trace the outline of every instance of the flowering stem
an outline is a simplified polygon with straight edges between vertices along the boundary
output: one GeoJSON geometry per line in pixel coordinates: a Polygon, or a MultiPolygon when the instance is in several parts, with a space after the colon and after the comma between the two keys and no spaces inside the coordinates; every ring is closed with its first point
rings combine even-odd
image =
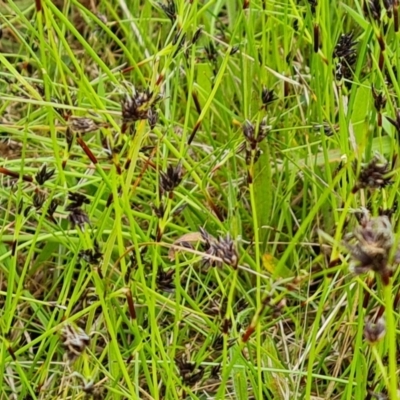
{"type": "Polygon", "coordinates": [[[383,290],[384,294],[386,315],[387,335],[387,342],[389,361],[389,385],[388,389],[391,399],[398,400],[397,391],[397,357],[396,334],[396,329],[393,312],[392,285],[392,281],[390,278],[388,285],[383,285],[383,290]]]}

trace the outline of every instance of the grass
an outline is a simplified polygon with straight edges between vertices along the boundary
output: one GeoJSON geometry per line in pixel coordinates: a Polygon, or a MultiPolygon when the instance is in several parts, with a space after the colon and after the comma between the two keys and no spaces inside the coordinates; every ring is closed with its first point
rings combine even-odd
{"type": "Polygon", "coordinates": [[[397,0],[389,11],[378,1],[239,1],[41,0],[0,2],[0,136],[0,235],[0,363],[1,399],[343,399],[398,398],[397,387],[399,281],[395,263],[398,259],[397,159],[400,58],[396,23],[397,0]],[[373,269],[358,275],[352,271],[373,260],[373,269]],[[371,217],[359,216],[361,207],[369,208],[371,217]]]}

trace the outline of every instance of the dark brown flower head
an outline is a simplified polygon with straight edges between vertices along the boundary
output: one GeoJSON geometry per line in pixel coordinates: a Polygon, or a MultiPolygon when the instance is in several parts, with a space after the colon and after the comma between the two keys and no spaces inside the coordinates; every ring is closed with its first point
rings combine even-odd
{"type": "Polygon", "coordinates": [[[393,13],[394,3],[395,0],[383,0],[383,3],[386,10],[387,14],[389,18],[392,18],[393,13]]]}
{"type": "Polygon", "coordinates": [[[68,217],[69,220],[72,226],[73,227],[78,226],[83,232],[85,224],[90,224],[90,221],[88,216],[86,212],[85,212],[80,208],[75,208],[68,210],[70,211],[68,217]]]}
{"type": "Polygon", "coordinates": [[[369,17],[375,20],[375,21],[380,22],[381,18],[381,5],[380,0],[364,0],[364,6],[363,8],[365,16],[369,17]]]}
{"type": "Polygon", "coordinates": [[[155,215],[160,219],[164,217],[165,213],[165,207],[163,203],[162,203],[158,206],[154,205],[156,204],[151,204],[151,207],[155,215]]]}
{"type": "Polygon", "coordinates": [[[242,126],[243,134],[245,137],[246,141],[244,145],[242,145],[239,151],[245,150],[245,154],[246,164],[249,165],[253,159],[254,162],[256,162],[261,154],[259,147],[260,143],[264,140],[267,135],[269,131],[269,127],[267,124],[266,119],[263,119],[261,123],[257,132],[254,126],[250,121],[246,120],[242,126]]]}
{"type": "Polygon", "coordinates": [[[35,176],[36,182],[40,185],[42,185],[53,176],[55,171],[54,169],[50,170],[47,170],[47,167],[45,163],[41,168],[36,174],[35,176]]]}
{"type": "Polygon", "coordinates": [[[70,192],[68,195],[68,198],[71,202],[67,207],[66,209],[69,210],[83,206],[85,204],[90,204],[90,200],[86,197],[86,195],[79,193],[70,192]]]}
{"type": "Polygon", "coordinates": [[[356,274],[360,274],[372,271],[381,275],[384,284],[387,284],[391,273],[389,264],[392,248],[394,244],[394,236],[392,226],[388,217],[386,216],[370,217],[368,210],[364,209],[359,218],[360,224],[351,235],[346,235],[348,239],[353,239],[352,243],[348,240],[345,244],[351,255],[350,269],[356,274]]]}
{"type": "Polygon", "coordinates": [[[355,186],[353,189],[353,193],[357,192],[359,189],[363,189],[367,188],[372,189],[383,188],[388,185],[392,184],[391,175],[394,165],[386,161],[380,154],[376,154],[369,163],[362,165],[359,177],[355,186]]]}
{"type": "Polygon", "coordinates": [[[148,118],[149,125],[151,129],[154,129],[158,121],[158,114],[157,110],[153,107],[151,107],[148,111],[147,120],[148,118]]]}
{"type": "Polygon", "coordinates": [[[238,265],[239,257],[235,245],[234,241],[231,239],[229,234],[224,237],[220,237],[217,239],[209,234],[204,228],[200,227],[199,229],[204,243],[204,251],[205,255],[203,258],[203,264],[208,265],[212,267],[220,267],[224,263],[236,269],[238,265]],[[216,258],[221,260],[214,259],[216,258]]]}
{"type": "Polygon", "coordinates": [[[381,92],[377,92],[373,86],[372,85],[371,91],[372,89],[372,94],[374,99],[374,103],[375,109],[379,112],[383,109],[385,108],[387,100],[383,93],[381,92]]]}
{"type": "Polygon", "coordinates": [[[53,198],[50,203],[48,207],[47,214],[49,217],[53,218],[53,216],[59,204],[59,200],[57,198],[53,198]]]}
{"type": "Polygon", "coordinates": [[[371,344],[374,344],[378,342],[383,339],[384,335],[385,337],[386,329],[385,322],[383,318],[380,318],[375,324],[371,321],[367,321],[364,328],[364,336],[367,341],[371,344]]]}
{"type": "Polygon", "coordinates": [[[204,228],[200,226],[199,229],[202,239],[204,243],[204,249],[207,250],[211,247],[211,243],[216,239],[208,233],[204,228]]]}
{"type": "Polygon", "coordinates": [[[90,118],[80,117],[71,117],[69,121],[69,127],[72,131],[76,133],[83,134],[93,132],[99,129],[102,125],[97,123],[91,119],[90,118]]]}
{"type": "Polygon", "coordinates": [[[309,3],[311,8],[311,12],[314,14],[318,3],[317,0],[308,0],[309,3]]]}
{"type": "Polygon", "coordinates": [[[390,117],[386,117],[389,122],[395,127],[398,134],[400,135],[400,109],[397,109],[395,119],[394,119],[390,117]]]}
{"type": "Polygon", "coordinates": [[[153,94],[149,89],[144,90],[146,91],[141,92],[135,91],[134,95],[127,95],[122,102],[122,113],[123,121],[127,123],[130,122],[134,122],[148,118],[148,112],[153,94]]]}
{"type": "Polygon", "coordinates": [[[342,34],[339,39],[337,43],[333,52],[333,56],[338,58],[335,69],[335,78],[339,81],[343,78],[350,79],[353,74],[354,65],[356,61],[357,57],[356,49],[354,47],[356,43],[353,38],[353,34],[352,32],[348,34],[342,34]]]}
{"type": "Polygon", "coordinates": [[[202,31],[202,28],[201,27],[197,29],[193,35],[192,40],[192,44],[195,44],[198,40],[201,35],[202,31]]]}
{"type": "Polygon", "coordinates": [[[266,106],[277,99],[277,97],[276,97],[273,89],[269,89],[265,87],[262,90],[261,95],[261,99],[264,106],[266,106]]]}
{"type": "Polygon", "coordinates": [[[135,91],[133,95],[126,95],[121,104],[122,108],[122,114],[123,124],[126,125],[141,120],[149,120],[150,125],[155,124],[157,119],[157,115],[156,111],[154,107],[155,103],[160,99],[160,96],[156,95],[147,88],[144,92],[135,91]]]}
{"type": "Polygon", "coordinates": [[[175,54],[184,46],[186,38],[186,33],[183,33],[182,30],[178,30],[174,36],[172,40],[172,44],[174,45],[178,45],[175,54]]]}
{"type": "Polygon", "coordinates": [[[43,192],[39,190],[36,190],[33,196],[32,202],[33,200],[33,205],[37,210],[41,209],[46,199],[46,194],[43,192]]]}
{"type": "Polygon", "coordinates": [[[161,268],[160,268],[157,275],[156,279],[157,287],[160,290],[166,292],[173,292],[175,289],[174,278],[175,270],[171,269],[167,271],[165,271],[161,268]]]}
{"type": "Polygon", "coordinates": [[[79,254],[80,257],[89,264],[92,265],[97,265],[100,263],[102,256],[99,246],[97,242],[95,242],[93,247],[92,249],[82,250],[79,254]]]}
{"type": "Polygon", "coordinates": [[[255,128],[253,124],[248,120],[247,120],[243,123],[242,127],[243,133],[248,142],[253,142],[255,139],[255,128]]]}
{"type": "Polygon", "coordinates": [[[231,239],[229,234],[224,237],[219,237],[215,245],[215,251],[217,256],[222,259],[224,263],[236,269],[239,261],[237,251],[233,240],[231,239]]]}
{"type": "Polygon", "coordinates": [[[335,57],[343,59],[350,65],[354,64],[356,57],[356,50],[354,47],[358,43],[354,39],[353,31],[349,33],[341,35],[334,49],[333,53],[333,57],[335,57]]]}
{"type": "Polygon", "coordinates": [[[63,327],[61,334],[61,341],[63,346],[66,350],[67,357],[70,363],[74,362],[84,351],[87,346],[89,345],[90,339],[89,337],[82,329],[68,324],[63,327]]]}
{"type": "Polygon", "coordinates": [[[204,368],[200,366],[200,367],[196,368],[196,364],[191,362],[186,361],[184,356],[180,359],[175,357],[175,362],[178,367],[180,375],[185,385],[191,386],[195,385],[197,382],[201,380],[204,374],[204,368]]]}
{"type": "Polygon", "coordinates": [[[162,10],[163,10],[166,15],[171,21],[173,24],[176,18],[176,8],[175,4],[173,0],[167,0],[166,4],[162,3],[163,2],[158,2],[158,4],[162,10]]]}
{"type": "Polygon", "coordinates": [[[178,163],[179,164],[175,167],[171,165],[168,166],[166,172],[160,171],[160,177],[159,184],[161,193],[172,193],[179,184],[181,183],[183,175],[182,164],[178,163]]]}

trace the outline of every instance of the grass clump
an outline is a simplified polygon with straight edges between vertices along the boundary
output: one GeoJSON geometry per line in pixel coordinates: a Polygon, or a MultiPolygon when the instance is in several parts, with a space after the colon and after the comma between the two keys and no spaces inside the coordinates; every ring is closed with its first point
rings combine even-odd
{"type": "Polygon", "coordinates": [[[398,189],[399,95],[398,1],[245,1],[35,0],[11,0],[0,4],[0,180],[0,303],[0,364],[1,398],[26,399],[212,399],[338,399],[399,398],[397,377],[399,284],[398,189]]]}

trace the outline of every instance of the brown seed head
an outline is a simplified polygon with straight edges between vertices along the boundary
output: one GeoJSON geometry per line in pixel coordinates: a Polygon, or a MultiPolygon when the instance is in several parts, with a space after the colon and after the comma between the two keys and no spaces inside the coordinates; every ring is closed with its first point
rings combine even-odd
{"type": "Polygon", "coordinates": [[[367,321],[364,328],[364,336],[367,341],[371,344],[374,344],[378,342],[383,339],[384,335],[385,337],[386,329],[385,322],[383,318],[380,318],[375,324],[371,321],[367,321]]]}
{"type": "Polygon", "coordinates": [[[36,174],[35,176],[36,182],[40,185],[42,185],[53,176],[55,171],[54,169],[50,170],[47,170],[47,167],[45,163],[41,168],[36,174]]]}
{"type": "Polygon", "coordinates": [[[90,340],[89,336],[79,327],[74,327],[68,324],[64,326],[61,332],[61,341],[63,346],[66,350],[67,357],[70,363],[74,362],[84,351],[89,344],[90,340]]]}
{"type": "Polygon", "coordinates": [[[160,171],[160,177],[159,184],[161,193],[172,193],[177,186],[181,183],[183,175],[182,164],[178,163],[179,164],[175,167],[171,165],[168,166],[166,172],[160,171]]]}
{"type": "Polygon", "coordinates": [[[350,269],[356,274],[361,274],[370,271],[380,274],[385,285],[391,273],[389,263],[389,259],[391,255],[391,251],[394,244],[394,236],[392,226],[389,219],[386,215],[377,217],[370,217],[369,212],[365,209],[360,220],[360,225],[347,237],[354,239],[353,243],[345,242],[346,246],[350,252],[351,258],[350,269]]]}
{"type": "Polygon", "coordinates": [[[384,188],[388,185],[392,184],[392,177],[389,175],[392,171],[393,167],[392,163],[387,162],[384,157],[377,153],[368,164],[363,164],[356,184],[353,190],[354,193],[361,189],[369,188],[370,189],[384,188]]]}

